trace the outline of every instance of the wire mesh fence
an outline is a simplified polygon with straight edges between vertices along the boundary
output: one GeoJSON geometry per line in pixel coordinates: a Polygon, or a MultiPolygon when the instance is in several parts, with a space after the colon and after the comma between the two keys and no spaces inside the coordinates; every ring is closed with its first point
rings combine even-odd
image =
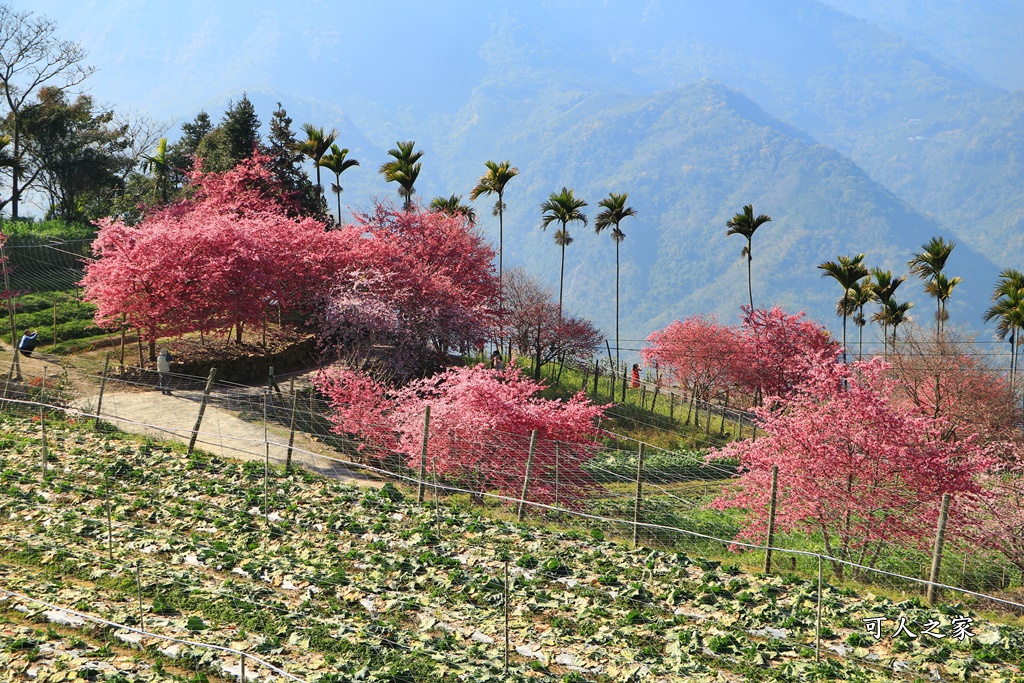
{"type": "MultiPolygon", "coordinates": [[[[762,573],[766,546],[736,542],[737,517],[705,507],[736,474],[729,463],[707,463],[702,452],[671,452],[609,433],[582,454],[578,446],[505,433],[459,445],[462,468],[452,468],[426,443],[425,454],[368,453],[353,440],[330,432],[329,406],[303,378],[279,378],[259,388],[176,374],[169,399],[154,391],[157,377],[143,372],[80,378],[73,392],[60,369],[36,362],[20,364],[21,380],[6,383],[5,407],[38,418],[32,438],[7,437],[1,461],[3,556],[48,565],[89,584],[88,599],[8,569],[5,587],[53,605],[90,606],[79,611],[154,635],[203,642],[253,654],[303,680],[344,653],[359,652],[381,669],[414,670],[418,653],[445,657],[457,650],[467,670],[501,672],[510,653],[514,669],[538,663],[550,669],[674,681],[689,669],[691,650],[729,662],[746,648],[840,659],[858,666],[888,668],[872,658],[867,620],[878,618],[920,632],[931,621],[953,649],[969,646],[969,638],[954,639],[954,620],[973,619],[974,635],[991,633],[991,627],[969,610],[1024,611],[1015,594],[1021,575],[982,550],[947,550],[936,582],[941,590],[933,607],[920,600],[929,582],[931,555],[924,551],[894,547],[870,567],[824,555],[814,536],[775,536],[773,573],[762,573]],[[131,440],[103,425],[179,440],[175,447],[131,440]],[[851,577],[883,593],[868,600],[845,587],[851,577]],[[98,430],[83,432],[66,425],[67,418],[88,421],[99,413],[98,430]]],[[[203,664],[237,676],[238,659],[220,654],[203,664]]]]}

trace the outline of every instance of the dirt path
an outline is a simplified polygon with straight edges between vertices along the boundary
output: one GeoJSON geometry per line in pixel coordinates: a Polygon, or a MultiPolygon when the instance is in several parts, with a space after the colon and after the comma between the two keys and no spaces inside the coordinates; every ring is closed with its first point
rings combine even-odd
{"type": "MultiPolygon", "coordinates": [[[[192,383],[174,390],[173,395],[164,395],[159,390],[109,381],[105,384],[100,416],[124,431],[187,444],[191,438],[198,414],[203,391],[192,383]]],[[[211,454],[242,460],[264,461],[268,456],[272,463],[283,464],[287,458],[288,429],[271,423],[265,433],[262,421],[254,422],[243,419],[239,411],[217,403],[242,405],[247,401],[259,406],[262,400],[262,387],[235,387],[228,392],[217,392],[206,407],[196,441],[196,447],[211,454]]],[[[75,395],[70,405],[87,414],[95,414],[99,393],[95,381],[79,372],[71,363],[72,359],[37,354],[32,358],[19,357],[22,377],[29,378],[54,377],[66,371],[75,395]]],[[[343,459],[342,455],[304,432],[296,431],[292,463],[343,481],[378,487],[384,483],[331,459],[343,459]]],[[[0,355],[5,380],[11,364],[11,347],[4,345],[6,353],[0,355]]],[[[297,388],[309,384],[309,373],[295,375],[297,388]]],[[[275,396],[278,406],[287,399],[275,396]]]]}

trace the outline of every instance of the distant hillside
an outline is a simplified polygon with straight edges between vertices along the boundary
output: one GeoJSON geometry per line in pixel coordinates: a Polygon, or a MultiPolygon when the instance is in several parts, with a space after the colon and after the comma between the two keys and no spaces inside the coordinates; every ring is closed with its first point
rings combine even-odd
{"type": "MultiPolygon", "coordinates": [[[[646,98],[577,92],[536,98],[532,109],[496,90],[481,98],[481,107],[464,110],[460,118],[475,121],[450,138],[442,166],[451,172],[448,182],[453,191],[467,192],[486,158],[510,158],[523,172],[507,189],[506,263],[523,263],[557,287],[559,253],[550,235],[541,233],[539,205],[550,192],[568,184],[591,204],[587,214],[593,217],[595,204],[610,191],[627,191],[639,217],[624,222],[622,297],[624,338],[638,339],[675,318],[701,312],[714,312],[732,323],[746,297],[746,270],[740,255],[743,238],[726,236],[725,222],[747,202],[775,219],[754,236],[754,303],[782,305],[791,311],[802,310],[838,330],[833,304],[840,294],[833,282],[822,280],[816,264],[841,254],[866,252],[869,263],[904,272],[910,253],[933,236],[945,233],[932,221],[916,213],[843,156],[769,116],[743,94],[707,80],[646,98]],[[498,131],[489,146],[477,135],[479,130],[498,131]]],[[[608,235],[595,236],[590,226],[569,229],[576,240],[567,250],[566,299],[570,307],[592,317],[608,331],[614,320],[614,247],[608,235]]],[[[953,301],[952,318],[976,325],[996,274],[996,266],[961,244],[950,261],[949,272],[966,276],[953,301]]],[[[909,283],[900,295],[918,300],[917,312],[926,323],[931,309],[917,283],[909,283]]],[[[483,204],[477,208],[487,229],[494,223],[483,204]]]]}
{"type": "Polygon", "coordinates": [[[827,4],[852,15],[872,21],[892,33],[904,36],[913,44],[930,52],[981,80],[1006,89],[1024,89],[1024,43],[1020,39],[1024,29],[1024,3],[1001,0],[974,0],[970,3],[959,0],[822,0],[827,4]]]}

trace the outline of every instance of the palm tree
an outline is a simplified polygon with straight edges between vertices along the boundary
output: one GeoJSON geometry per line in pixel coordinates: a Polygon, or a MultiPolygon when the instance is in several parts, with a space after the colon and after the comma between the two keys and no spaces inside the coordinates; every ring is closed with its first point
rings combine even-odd
{"type": "Polygon", "coordinates": [[[619,277],[620,273],[619,246],[626,236],[620,229],[620,221],[627,217],[636,216],[636,211],[631,207],[626,207],[627,193],[618,194],[610,192],[609,197],[598,202],[598,206],[603,207],[595,219],[595,232],[599,233],[606,228],[612,227],[611,236],[615,244],[616,254],[616,264],[615,293],[616,297],[615,310],[616,360],[616,367],[619,367],[619,277]]]}
{"type": "Polygon", "coordinates": [[[772,220],[770,216],[763,214],[754,217],[752,205],[743,206],[743,212],[735,214],[727,223],[727,235],[739,234],[745,237],[747,241],[747,245],[740,254],[747,256],[748,284],[748,293],[751,311],[754,309],[752,295],[751,272],[752,250],[752,236],[760,226],[772,220]]]}
{"type": "Polygon", "coordinates": [[[152,155],[144,155],[146,163],[147,170],[155,175],[154,198],[159,190],[163,204],[168,202],[168,180],[170,169],[170,162],[167,145],[168,140],[165,136],[159,139],[157,148],[152,155]]]}
{"type": "Polygon", "coordinates": [[[340,148],[333,143],[330,148],[330,153],[324,155],[317,165],[326,168],[334,173],[336,177],[336,181],[332,186],[332,191],[336,194],[337,200],[337,221],[340,226],[341,218],[340,196],[343,189],[340,185],[340,175],[346,170],[352,167],[360,165],[357,160],[346,158],[349,152],[349,148],[340,148]]]}
{"type": "Polygon", "coordinates": [[[584,225],[588,224],[588,219],[581,209],[589,204],[585,201],[575,196],[572,189],[563,187],[560,193],[551,193],[547,201],[543,202],[540,208],[543,214],[542,226],[545,230],[554,221],[560,222],[562,227],[554,235],[555,242],[561,247],[561,262],[559,296],[559,321],[562,316],[563,286],[564,280],[564,263],[565,247],[573,241],[567,230],[567,224],[571,222],[580,222],[584,225]]]}
{"type": "Polygon", "coordinates": [[[907,313],[913,306],[913,302],[906,302],[898,303],[894,297],[888,300],[885,311],[886,320],[888,325],[892,330],[891,346],[895,349],[897,341],[897,329],[899,325],[911,320],[907,313]]]}
{"type": "MultiPolygon", "coordinates": [[[[848,291],[844,304],[848,307],[847,314],[853,317],[853,321],[858,328],[858,360],[862,360],[863,354],[863,329],[867,321],[864,315],[864,307],[874,299],[874,285],[869,281],[858,281],[853,284],[848,291]]],[[[844,303],[842,298],[837,304],[837,314],[841,313],[839,309],[844,303]]]]}
{"type": "Polygon", "coordinates": [[[447,198],[439,196],[431,200],[429,207],[432,211],[446,214],[451,216],[464,218],[471,226],[476,224],[476,217],[475,210],[470,206],[462,203],[462,196],[453,194],[447,198]]]}
{"type": "Polygon", "coordinates": [[[998,318],[997,335],[1002,340],[1009,336],[1011,347],[1010,369],[1011,385],[1014,381],[1017,362],[1017,349],[1020,331],[1024,328],[1024,274],[1014,269],[1004,269],[1000,274],[992,296],[994,303],[985,312],[983,316],[986,323],[998,318]]]}
{"type": "Polygon", "coordinates": [[[316,127],[309,123],[304,123],[302,128],[308,138],[296,144],[296,150],[312,160],[316,169],[316,184],[318,192],[323,193],[323,189],[321,184],[320,161],[338,137],[338,131],[333,129],[326,134],[323,127],[316,127]]]}
{"type": "Polygon", "coordinates": [[[888,330],[888,318],[885,312],[889,302],[900,285],[906,280],[906,276],[893,277],[892,272],[876,267],[871,270],[871,274],[874,280],[872,284],[872,294],[874,299],[879,302],[880,308],[872,317],[873,321],[881,323],[883,330],[883,358],[887,356],[888,330]]]}
{"type": "Polygon", "coordinates": [[[963,280],[959,277],[947,278],[944,273],[939,272],[925,285],[925,292],[935,297],[938,303],[938,310],[936,316],[938,334],[941,335],[944,323],[948,318],[948,314],[946,310],[946,303],[951,296],[953,289],[963,280]]]}
{"type": "Polygon", "coordinates": [[[946,262],[952,250],[956,246],[955,242],[946,243],[942,237],[932,239],[922,247],[922,251],[914,254],[908,262],[911,273],[926,281],[925,291],[936,295],[936,309],[937,334],[941,333],[943,303],[937,295],[939,288],[932,286],[932,292],[929,291],[929,286],[943,270],[946,262]]]}
{"type": "Polygon", "coordinates": [[[519,174],[518,168],[511,166],[509,160],[499,163],[490,160],[484,163],[488,170],[480,178],[477,184],[470,193],[470,200],[474,201],[483,195],[497,194],[497,199],[492,212],[499,217],[499,307],[501,307],[501,284],[503,280],[503,212],[505,205],[503,201],[503,194],[505,187],[510,180],[519,174]]]}
{"type": "Polygon", "coordinates": [[[424,155],[422,151],[414,152],[415,141],[399,141],[396,148],[389,150],[388,154],[394,160],[382,164],[379,170],[387,182],[395,182],[399,184],[399,194],[404,200],[404,209],[407,213],[411,207],[411,198],[415,192],[414,185],[418,177],[422,164],[417,162],[424,155]]]}
{"type": "Polygon", "coordinates": [[[822,277],[831,277],[837,281],[843,289],[843,294],[837,305],[837,314],[843,315],[843,362],[847,362],[846,349],[847,344],[846,339],[847,320],[849,313],[850,290],[858,281],[868,275],[868,269],[862,264],[865,254],[859,254],[855,256],[839,256],[836,261],[827,261],[817,267],[823,271],[822,277]]]}

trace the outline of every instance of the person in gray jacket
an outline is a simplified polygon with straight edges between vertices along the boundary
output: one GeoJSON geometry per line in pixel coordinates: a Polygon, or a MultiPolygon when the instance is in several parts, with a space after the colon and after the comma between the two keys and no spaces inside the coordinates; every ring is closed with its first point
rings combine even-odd
{"type": "Polygon", "coordinates": [[[159,377],[159,384],[162,394],[167,395],[172,395],[170,388],[170,375],[171,369],[170,362],[172,358],[165,347],[160,352],[157,358],[157,366],[159,377]]]}

